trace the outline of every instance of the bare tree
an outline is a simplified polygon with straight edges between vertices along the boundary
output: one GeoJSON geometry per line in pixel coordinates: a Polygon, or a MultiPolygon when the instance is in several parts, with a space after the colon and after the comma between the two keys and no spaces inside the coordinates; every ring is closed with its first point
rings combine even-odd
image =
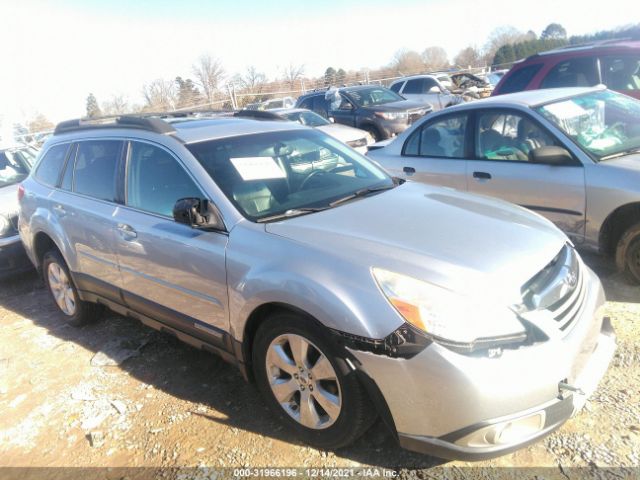
{"type": "Polygon", "coordinates": [[[425,68],[431,71],[443,70],[449,67],[449,60],[446,51],[442,47],[436,46],[432,46],[427,48],[421,53],[421,58],[425,68]]]}
{"type": "Polygon", "coordinates": [[[214,100],[215,94],[225,74],[224,70],[219,59],[212,57],[209,53],[201,56],[196,64],[192,65],[193,74],[196,78],[196,83],[200,86],[205,98],[207,102],[212,103],[214,100]]]}
{"type": "Polygon", "coordinates": [[[41,113],[37,113],[32,119],[27,122],[27,127],[30,133],[35,133],[52,130],[54,129],[55,125],[51,122],[41,113]]]}
{"type": "Polygon", "coordinates": [[[465,69],[466,68],[476,67],[481,66],[484,62],[483,57],[476,47],[468,46],[459,52],[454,59],[454,64],[458,67],[465,69]]]}
{"type": "Polygon", "coordinates": [[[129,105],[126,99],[123,95],[113,95],[110,99],[102,103],[102,112],[107,115],[114,115],[128,113],[130,109],[129,105]]]}
{"type": "Polygon", "coordinates": [[[174,110],[177,102],[177,89],[174,81],[161,79],[157,79],[145,85],[144,84],[142,92],[146,102],[144,109],[148,111],[169,111],[174,110]]]}
{"type": "Polygon", "coordinates": [[[257,92],[259,93],[266,82],[267,78],[265,74],[261,72],[259,72],[255,66],[249,66],[246,70],[245,74],[239,77],[239,81],[242,87],[252,92],[257,92]]]}
{"type": "Polygon", "coordinates": [[[302,78],[304,74],[305,69],[305,65],[295,65],[291,63],[283,69],[283,73],[285,81],[286,81],[292,90],[294,88],[297,80],[302,78]]]}
{"type": "Polygon", "coordinates": [[[529,39],[529,35],[524,33],[512,26],[502,26],[495,29],[491,32],[485,45],[482,54],[485,63],[490,64],[492,61],[498,49],[504,45],[512,44],[529,39]]]}
{"type": "Polygon", "coordinates": [[[391,66],[396,73],[403,75],[414,73],[418,73],[424,71],[425,66],[421,57],[417,52],[406,49],[400,49],[395,53],[391,63],[391,66]]]}

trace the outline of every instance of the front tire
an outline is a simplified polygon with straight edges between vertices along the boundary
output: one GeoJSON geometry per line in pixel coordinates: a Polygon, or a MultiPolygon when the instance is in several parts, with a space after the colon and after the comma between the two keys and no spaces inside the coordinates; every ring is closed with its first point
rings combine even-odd
{"type": "Polygon", "coordinates": [[[75,326],[81,326],[98,318],[100,311],[99,306],[95,304],[81,301],[67,265],[62,256],[57,250],[51,250],[44,255],[42,265],[42,270],[45,284],[55,303],[59,310],[64,316],[66,323],[75,326]]]}
{"type": "Polygon", "coordinates": [[[616,264],[619,270],[623,272],[628,280],[634,284],[640,284],[640,223],[637,223],[626,230],[619,240],[616,250],[616,264]]]}
{"type": "Polygon", "coordinates": [[[286,427],[305,442],[319,448],[335,449],[351,444],[369,428],[376,418],[375,411],[366,396],[366,392],[356,377],[356,372],[349,368],[343,357],[326,337],[322,329],[304,316],[286,312],[272,314],[260,327],[256,333],[252,355],[253,368],[258,388],[270,409],[286,427]]]}

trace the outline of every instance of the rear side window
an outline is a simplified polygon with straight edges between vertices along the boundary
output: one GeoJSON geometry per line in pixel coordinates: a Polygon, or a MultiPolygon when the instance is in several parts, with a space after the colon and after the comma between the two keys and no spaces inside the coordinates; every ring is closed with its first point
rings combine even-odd
{"type": "Polygon", "coordinates": [[[312,97],[304,99],[302,102],[300,102],[299,108],[303,108],[311,110],[312,108],[312,102],[313,98],[312,97]]]}
{"type": "Polygon", "coordinates": [[[49,186],[57,186],[57,185],[64,163],[69,144],[64,144],[60,145],[55,145],[49,149],[42,159],[35,174],[35,178],[41,182],[49,186]]]}
{"type": "Polygon", "coordinates": [[[173,216],[173,208],[177,200],[184,198],[203,198],[203,195],[179,162],[168,152],[158,147],[146,143],[132,142],[129,163],[127,169],[127,205],[149,212],[171,217],[173,216]]]}
{"type": "Polygon", "coordinates": [[[395,91],[393,92],[399,93],[402,86],[404,82],[398,82],[390,86],[390,90],[395,91]]]}
{"type": "Polygon", "coordinates": [[[405,155],[460,159],[465,158],[465,143],[467,120],[467,116],[463,114],[461,115],[452,115],[440,120],[425,125],[421,128],[415,131],[409,138],[405,144],[403,154],[405,155]]]}
{"type": "Polygon", "coordinates": [[[617,56],[606,56],[601,59],[601,65],[604,83],[611,89],[620,91],[633,90],[640,90],[640,55],[621,55],[617,56]]]}
{"type": "Polygon", "coordinates": [[[549,71],[541,84],[541,88],[581,87],[592,86],[598,84],[598,78],[595,61],[594,57],[580,57],[560,62],[549,71]]]}
{"type": "Polygon", "coordinates": [[[542,64],[535,64],[522,67],[509,73],[500,87],[499,92],[500,94],[504,94],[522,91],[525,90],[531,81],[540,70],[542,68],[542,64]]]}
{"type": "Polygon", "coordinates": [[[313,98],[313,103],[312,110],[326,119],[328,116],[328,106],[329,102],[325,99],[323,95],[319,95],[314,97],[313,98]]]}
{"type": "Polygon", "coordinates": [[[123,142],[114,140],[85,141],[79,144],[74,173],[74,191],[83,194],[102,200],[114,201],[116,196],[116,175],[117,165],[123,149],[123,142]]]}
{"type": "Polygon", "coordinates": [[[425,83],[423,79],[415,79],[407,81],[407,82],[405,87],[403,93],[410,94],[421,94],[425,91],[424,85],[425,83]]]}

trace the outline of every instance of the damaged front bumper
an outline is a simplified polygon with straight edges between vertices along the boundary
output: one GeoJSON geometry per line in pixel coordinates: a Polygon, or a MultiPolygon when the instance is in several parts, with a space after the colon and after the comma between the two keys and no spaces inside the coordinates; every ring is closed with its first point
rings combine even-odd
{"type": "Polygon", "coordinates": [[[604,293],[599,281],[593,272],[586,269],[587,292],[580,317],[566,336],[534,345],[504,351],[497,357],[460,354],[433,342],[412,358],[397,358],[348,347],[363,375],[373,380],[384,398],[401,445],[407,449],[448,459],[482,460],[511,452],[537,440],[560,426],[581,408],[606,371],[615,351],[615,337],[610,322],[602,316],[604,293]]]}

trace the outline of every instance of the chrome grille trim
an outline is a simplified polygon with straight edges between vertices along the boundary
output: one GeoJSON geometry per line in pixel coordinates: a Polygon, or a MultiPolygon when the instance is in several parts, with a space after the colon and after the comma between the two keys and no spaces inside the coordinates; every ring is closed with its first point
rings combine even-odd
{"type": "Polygon", "coordinates": [[[584,277],[583,265],[574,248],[566,244],[556,257],[524,286],[522,290],[524,303],[530,310],[546,310],[551,314],[557,323],[560,330],[567,333],[569,328],[577,317],[583,306],[586,294],[586,283],[584,277]],[[560,293],[562,297],[557,298],[560,293]]]}

